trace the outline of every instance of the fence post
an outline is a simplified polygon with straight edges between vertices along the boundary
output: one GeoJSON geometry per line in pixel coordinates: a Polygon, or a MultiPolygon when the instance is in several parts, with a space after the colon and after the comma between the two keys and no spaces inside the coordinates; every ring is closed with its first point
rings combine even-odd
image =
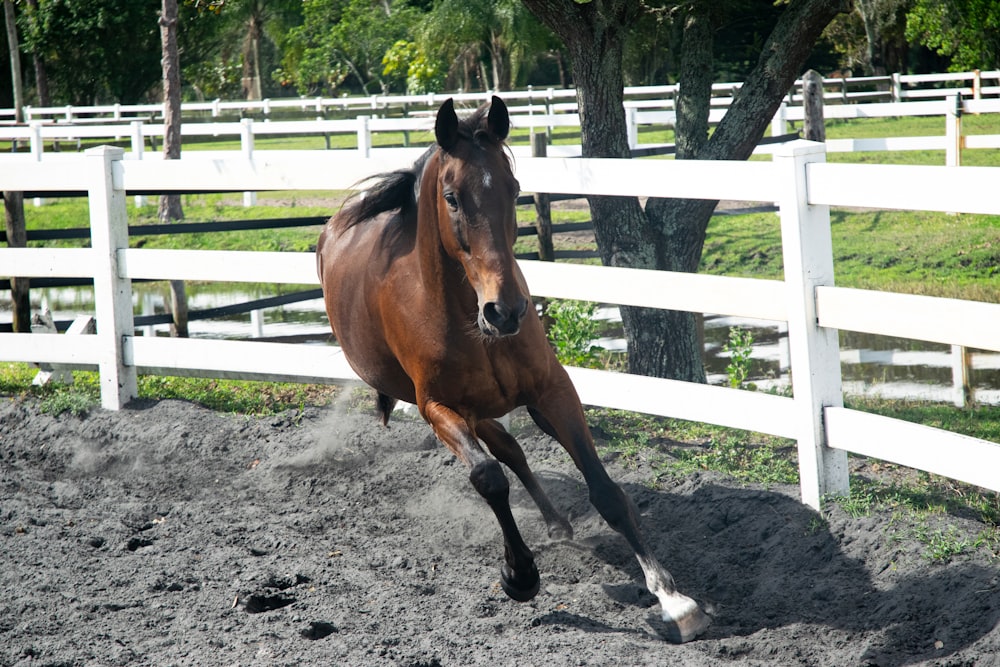
{"type": "MultiPolygon", "coordinates": [[[[538,243],[538,249],[539,259],[543,261],[555,261],[552,231],[550,197],[549,193],[534,193],[534,201],[537,220],[536,224],[538,243]]],[[[547,157],[547,135],[543,132],[532,132],[531,140],[532,157],[543,158],[547,157]]]]}
{"type": "Polygon", "coordinates": [[[897,72],[891,75],[892,82],[891,85],[891,98],[892,102],[897,103],[902,101],[902,89],[901,74],[897,72]]]}
{"type": "MultiPolygon", "coordinates": [[[[240,131],[241,135],[241,147],[244,157],[250,162],[253,158],[254,147],[253,120],[250,118],[242,118],[240,131]]],[[[256,192],[250,192],[248,191],[243,193],[243,203],[244,207],[252,207],[256,205],[257,197],[256,192]]]]}
{"type": "Polygon", "coordinates": [[[946,166],[960,166],[961,159],[962,137],[961,119],[962,115],[962,100],[960,94],[947,96],[946,113],[946,166]]]}
{"type": "Polygon", "coordinates": [[[372,143],[369,123],[370,117],[366,115],[359,115],[357,118],[358,125],[357,132],[357,144],[360,158],[369,158],[370,156],[372,143]]]}
{"type": "Polygon", "coordinates": [[[951,345],[952,371],[954,394],[953,404],[957,407],[964,408],[974,404],[975,397],[971,382],[971,354],[969,348],[959,345],[951,345]]]}
{"type": "Polygon", "coordinates": [[[635,149],[638,145],[637,109],[634,107],[628,107],[626,111],[627,142],[630,149],[635,149]]]}
{"type": "MultiPolygon", "coordinates": [[[[23,202],[23,191],[3,191],[2,194],[7,245],[12,248],[22,248],[27,247],[27,233],[23,202]]],[[[25,333],[31,331],[30,278],[11,276],[10,281],[12,320],[12,330],[16,333],[25,333]]]]}
{"type": "Polygon", "coordinates": [[[824,143],[796,141],[780,147],[775,155],[782,190],[779,202],[785,278],[788,300],[788,341],[798,446],[801,492],[804,503],[818,510],[824,496],[846,495],[849,491],[846,451],[827,448],[823,409],[829,406],[840,407],[843,401],[842,394],[838,330],[818,327],[815,288],[821,285],[832,285],[834,281],[829,207],[807,204],[808,163],[825,161],[826,151],[824,143]]]}
{"type": "MultiPolygon", "coordinates": [[[[143,160],[144,150],[144,139],[142,131],[143,121],[134,120],[130,122],[131,130],[131,151],[134,159],[139,160],[143,160]]],[[[134,207],[139,208],[146,205],[146,198],[143,194],[134,196],[134,207]]]]}
{"type": "MultiPolygon", "coordinates": [[[[44,152],[44,143],[41,131],[42,129],[42,122],[32,122],[29,127],[31,132],[29,149],[34,160],[39,162],[42,161],[44,152]]],[[[34,207],[41,207],[44,203],[44,199],[40,197],[35,197],[33,201],[34,207]]]]}
{"type": "Polygon", "coordinates": [[[128,248],[126,197],[120,174],[115,179],[116,164],[122,160],[125,151],[120,147],[101,146],[84,151],[86,155],[94,164],[90,172],[92,181],[88,189],[92,245],[95,258],[94,288],[97,335],[100,340],[100,357],[98,361],[102,407],[111,410],[118,410],[138,395],[136,370],[132,353],[132,340],[134,333],[131,284],[124,267],[124,250],[128,248]]]}
{"type": "Polygon", "coordinates": [[[822,76],[814,70],[809,70],[804,74],[802,87],[804,115],[804,139],[817,142],[825,142],[824,93],[822,76]]]}

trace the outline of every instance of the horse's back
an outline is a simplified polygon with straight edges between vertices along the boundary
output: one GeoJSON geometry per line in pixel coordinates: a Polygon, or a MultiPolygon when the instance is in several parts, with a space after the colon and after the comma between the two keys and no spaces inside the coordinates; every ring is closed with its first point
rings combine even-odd
{"type": "Polygon", "coordinates": [[[323,287],[326,310],[335,335],[348,360],[361,379],[379,391],[401,400],[414,401],[412,383],[403,371],[389,343],[383,308],[385,304],[380,292],[393,280],[393,275],[407,260],[407,247],[413,244],[406,240],[396,212],[385,212],[359,224],[346,224],[339,214],[331,219],[324,228],[317,245],[318,273],[323,287]]]}

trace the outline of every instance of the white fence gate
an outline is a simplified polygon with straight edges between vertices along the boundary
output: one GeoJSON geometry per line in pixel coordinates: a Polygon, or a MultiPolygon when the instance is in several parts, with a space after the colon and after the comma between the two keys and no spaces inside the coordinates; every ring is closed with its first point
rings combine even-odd
{"type": "MultiPolygon", "coordinates": [[[[830,230],[829,205],[999,214],[1000,169],[826,164],[824,145],[800,141],[782,147],[772,162],[518,158],[515,171],[524,191],[741,200],[779,202],[785,277],[780,281],[524,261],[521,265],[534,295],[787,321],[792,374],[792,397],[571,367],[570,373],[584,403],[710,423],[790,437],[797,441],[803,502],[819,508],[823,496],[848,492],[847,452],[875,457],[1000,491],[1000,444],[843,408],[838,342],[838,329],[904,337],[1000,351],[1000,305],[835,287],[830,230]]],[[[135,335],[131,279],[318,284],[313,254],[163,250],[128,248],[125,190],[325,190],[350,188],[358,176],[404,166],[396,159],[353,159],[310,151],[298,157],[255,155],[210,159],[190,154],[177,161],[124,161],[122,149],[102,146],[74,159],[40,160],[14,156],[0,159],[0,187],[6,190],[89,192],[93,246],[86,249],[0,248],[0,276],[94,277],[97,330],[96,335],[0,334],[0,360],[51,363],[100,370],[102,406],[116,410],[136,395],[136,374],[167,374],[341,383],[357,379],[336,346],[162,338],[135,335]]]]}

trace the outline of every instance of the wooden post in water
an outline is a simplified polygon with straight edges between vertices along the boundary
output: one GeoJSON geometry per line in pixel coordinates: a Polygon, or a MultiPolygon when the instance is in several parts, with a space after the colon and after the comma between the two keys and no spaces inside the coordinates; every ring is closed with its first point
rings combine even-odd
{"type": "MultiPolygon", "coordinates": [[[[552,233],[550,197],[548,193],[535,193],[534,198],[536,214],[536,225],[538,240],[538,249],[539,259],[543,261],[554,261],[554,247],[552,233]]],[[[531,136],[532,156],[538,158],[543,158],[547,156],[547,135],[543,132],[533,132],[531,136]]]]}
{"type": "Polygon", "coordinates": [[[185,338],[189,337],[188,318],[188,308],[185,283],[183,280],[169,280],[170,296],[170,309],[173,319],[170,326],[170,333],[172,337],[176,337],[185,338]]]}
{"type": "MultiPolygon", "coordinates": [[[[23,192],[17,191],[3,191],[3,198],[7,243],[9,247],[26,247],[26,225],[23,204],[23,192]]],[[[15,333],[26,333],[31,331],[31,323],[29,281],[27,277],[10,277],[13,322],[12,326],[15,333]]]]}
{"type": "Polygon", "coordinates": [[[965,408],[974,404],[975,398],[971,383],[971,356],[969,348],[959,345],[952,345],[952,368],[953,384],[955,393],[953,402],[956,407],[965,408]]]}
{"type": "Polygon", "coordinates": [[[809,70],[803,77],[804,134],[805,140],[820,142],[825,142],[825,135],[823,87],[823,78],[816,70],[809,70]]]}
{"type": "MultiPolygon", "coordinates": [[[[546,193],[534,193],[534,199],[536,214],[536,227],[538,242],[538,256],[541,261],[555,261],[552,231],[550,195],[546,193]]],[[[547,154],[548,134],[543,131],[532,131],[531,138],[532,156],[536,158],[545,158],[547,154]]],[[[548,311],[548,302],[547,298],[540,298],[542,325],[547,333],[550,329],[553,321],[548,311]]]]}

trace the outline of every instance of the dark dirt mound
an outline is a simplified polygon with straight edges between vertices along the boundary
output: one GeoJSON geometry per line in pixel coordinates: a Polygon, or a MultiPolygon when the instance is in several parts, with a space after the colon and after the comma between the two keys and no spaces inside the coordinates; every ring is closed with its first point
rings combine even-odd
{"type": "MultiPolygon", "coordinates": [[[[705,638],[683,646],[668,645],[657,635],[655,598],[644,590],[639,569],[625,544],[591,510],[582,482],[559,447],[515,417],[515,429],[555,504],[568,512],[577,534],[573,542],[551,542],[528,496],[513,482],[512,504],[543,575],[541,592],[531,603],[512,603],[499,588],[501,541],[492,515],[467,482],[467,473],[431,438],[427,426],[401,415],[385,430],[372,415],[336,409],[313,409],[262,419],[220,414],[180,401],[148,402],[116,413],[96,410],[84,418],[43,414],[34,400],[2,398],[0,407],[0,665],[546,665],[1000,665],[1000,568],[986,548],[973,549],[943,565],[925,558],[913,520],[883,514],[854,520],[834,506],[821,516],[799,504],[794,488],[760,489],[705,473],[649,487],[649,470],[608,466],[639,506],[656,551],[686,593],[715,605],[717,619],[705,638]]],[[[975,539],[982,527],[967,518],[942,517],[959,538],[975,539]]]]}

